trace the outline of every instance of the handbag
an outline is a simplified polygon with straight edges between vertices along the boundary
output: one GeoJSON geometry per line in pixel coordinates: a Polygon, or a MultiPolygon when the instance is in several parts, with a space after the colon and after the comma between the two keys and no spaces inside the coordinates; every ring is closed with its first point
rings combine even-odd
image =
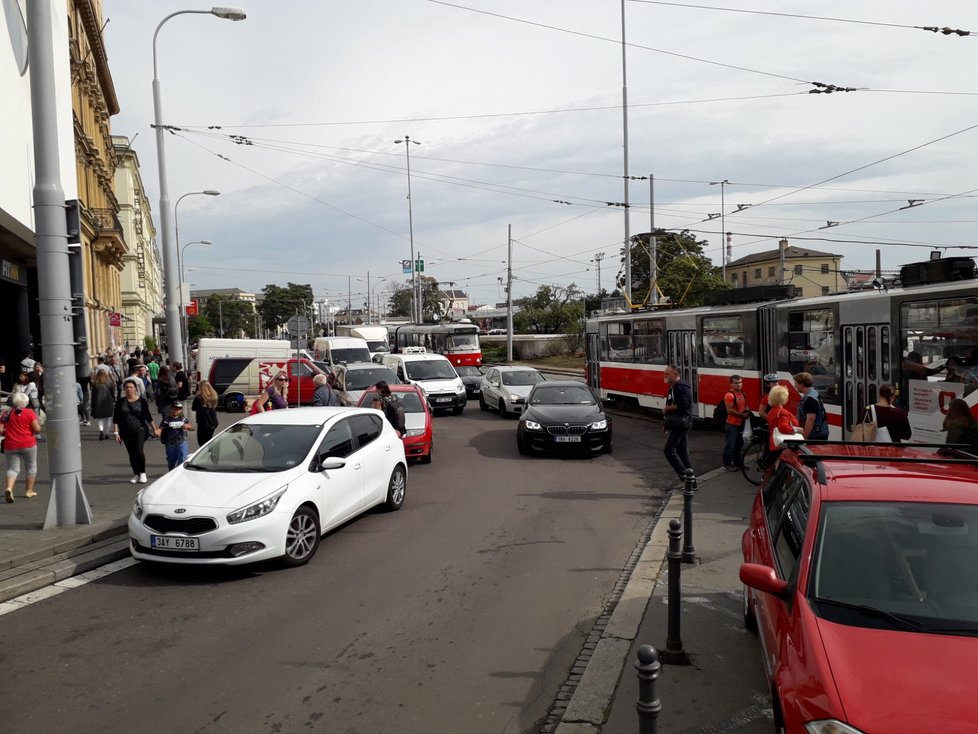
{"type": "Polygon", "coordinates": [[[693,416],[688,414],[684,416],[669,414],[664,421],[664,425],[667,430],[680,430],[687,431],[691,429],[693,424],[693,416]]]}
{"type": "Polygon", "coordinates": [[[873,404],[870,408],[873,421],[872,424],[876,427],[875,436],[875,442],[881,442],[890,443],[892,442],[892,438],[887,427],[881,427],[879,426],[875,408],[877,407],[873,404]]]}
{"type": "Polygon", "coordinates": [[[864,421],[855,425],[852,430],[851,437],[851,441],[862,442],[874,442],[877,440],[878,428],[875,418],[875,412],[867,408],[864,421]]]}

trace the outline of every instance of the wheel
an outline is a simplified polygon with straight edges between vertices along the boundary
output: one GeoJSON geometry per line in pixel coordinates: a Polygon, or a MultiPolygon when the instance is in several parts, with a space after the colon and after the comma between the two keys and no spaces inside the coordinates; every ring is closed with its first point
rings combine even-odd
{"type": "Polygon", "coordinates": [[[453,407],[452,413],[455,415],[459,415],[463,414],[464,406],[459,406],[454,408],[453,407]]]}
{"type": "Polygon", "coordinates": [[[750,597],[747,585],[745,585],[742,592],[743,604],[743,619],[745,628],[752,633],[757,633],[758,630],[756,617],[750,597]]]}
{"type": "Polygon", "coordinates": [[[489,410],[488,406],[485,402],[482,395],[480,394],[479,400],[480,410],[484,412],[486,412],[489,410]]]}
{"type": "Polygon", "coordinates": [[[522,436],[520,433],[517,433],[517,447],[520,454],[526,456],[531,454],[531,453],[522,436]]]}
{"type": "Polygon", "coordinates": [[[224,398],[224,407],[226,412],[231,413],[243,412],[244,408],[244,401],[237,395],[229,395],[224,398]]]}
{"type": "Polygon", "coordinates": [[[307,563],[313,556],[317,550],[320,538],[320,531],[319,522],[315,512],[311,508],[303,506],[297,509],[291,520],[287,530],[285,550],[282,560],[289,566],[298,566],[307,563]]]}
{"type": "Polygon", "coordinates": [[[432,459],[433,443],[429,448],[428,453],[420,458],[419,463],[426,464],[430,464],[432,459]]]}
{"type": "Polygon", "coordinates": [[[404,468],[399,465],[393,471],[389,483],[386,501],[386,509],[393,511],[399,510],[402,506],[405,498],[406,486],[406,474],[404,468]]]}
{"type": "Polygon", "coordinates": [[[505,406],[504,400],[500,399],[498,405],[498,410],[500,418],[505,419],[509,416],[505,406]]]}
{"type": "Polygon", "coordinates": [[[746,447],[742,455],[742,472],[747,481],[756,486],[758,486],[762,483],[765,472],[765,468],[763,464],[765,452],[765,448],[763,443],[759,441],[752,441],[746,447]]]}
{"type": "Polygon", "coordinates": [[[612,441],[609,437],[609,440],[607,444],[604,449],[604,453],[611,455],[613,451],[613,446],[612,441]]]}

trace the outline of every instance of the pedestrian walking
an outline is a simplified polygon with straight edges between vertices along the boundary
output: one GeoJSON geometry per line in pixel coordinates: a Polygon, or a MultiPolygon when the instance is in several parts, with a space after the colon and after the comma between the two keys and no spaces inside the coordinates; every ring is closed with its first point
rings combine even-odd
{"type": "Polygon", "coordinates": [[[115,389],[109,372],[104,370],[96,370],[93,382],[91,401],[91,409],[92,417],[96,420],[99,431],[99,441],[104,440],[111,434],[114,414],[115,414],[115,389]]]}
{"type": "Polygon", "coordinates": [[[736,374],[730,377],[730,387],[723,397],[727,415],[725,423],[725,443],[722,457],[724,471],[740,471],[742,463],[744,423],[750,418],[751,413],[747,407],[747,399],[742,387],[742,377],[736,374]]]}
{"type": "Polygon", "coordinates": [[[23,371],[18,374],[17,381],[13,387],[12,393],[23,393],[27,395],[28,401],[27,405],[36,414],[40,409],[40,405],[37,388],[31,378],[32,374],[26,371],[23,371]]]}
{"type": "Polygon", "coordinates": [[[805,440],[826,440],[829,436],[829,426],[826,412],[823,401],[813,385],[813,376],[807,372],[801,372],[794,375],[795,386],[801,397],[798,407],[797,418],[805,440]]]}
{"type": "Polygon", "coordinates": [[[32,357],[32,353],[29,349],[22,352],[20,364],[20,371],[29,373],[33,372],[35,361],[32,357]]]}
{"type": "Polygon", "coordinates": [[[168,367],[164,365],[160,369],[158,376],[155,401],[161,417],[166,417],[169,413],[169,405],[177,399],[177,389],[168,367]]]}
{"type": "Polygon", "coordinates": [[[340,406],[340,400],[329,384],[326,374],[318,373],[313,379],[314,385],[316,385],[311,403],[313,407],[324,406],[340,406]]]}
{"type": "Polygon", "coordinates": [[[44,371],[43,364],[39,361],[35,361],[31,376],[31,380],[35,385],[37,390],[38,406],[37,411],[46,410],[45,401],[44,382],[43,375],[44,371]]]}
{"type": "Polygon", "coordinates": [[[197,391],[191,407],[194,414],[197,426],[196,434],[198,446],[201,446],[212,438],[219,424],[216,408],[218,404],[218,395],[208,380],[201,380],[198,384],[197,391]]]}
{"type": "Polygon", "coordinates": [[[157,380],[159,375],[160,367],[159,362],[154,359],[148,359],[146,365],[154,397],[157,393],[157,380]]]}
{"type": "Polygon", "coordinates": [[[382,411],[390,424],[402,435],[406,434],[405,417],[405,413],[399,401],[393,395],[386,381],[378,381],[374,386],[376,394],[372,402],[372,407],[382,411]]]}
{"type": "Polygon", "coordinates": [[[965,400],[961,398],[954,398],[948,405],[948,411],[944,419],[942,428],[946,433],[946,443],[968,446],[971,453],[978,455],[978,424],[971,412],[970,408],[965,400]]]}
{"type": "Polygon", "coordinates": [[[912,431],[907,412],[894,405],[895,389],[892,384],[882,384],[879,389],[879,399],[873,406],[867,406],[864,416],[864,422],[872,421],[877,424],[877,434],[880,429],[887,429],[891,442],[898,443],[911,438],[912,431]]]}
{"type": "Polygon", "coordinates": [[[161,421],[159,435],[161,443],[165,448],[168,471],[185,462],[189,452],[187,438],[187,432],[195,428],[183,414],[183,402],[175,401],[169,405],[170,414],[161,421]]]}
{"type": "Polygon", "coordinates": [[[178,362],[173,362],[174,382],[177,389],[177,399],[181,401],[187,400],[190,396],[191,392],[189,378],[183,367],[182,363],[178,362]]]}
{"type": "Polygon", "coordinates": [[[676,473],[683,487],[686,470],[692,469],[692,464],[688,449],[688,433],[692,425],[692,393],[690,387],[681,379],[678,367],[671,365],[665,369],[664,380],[669,386],[664,413],[664,430],[668,435],[663,451],[665,457],[676,473]]]}
{"type": "Polygon", "coordinates": [[[114,437],[117,442],[125,445],[133,472],[133,478],[128,481],[132,484],[147,483],[146,466],[144,447],[147,434],[159,435],[159,430],[155,427],[148,401],[139,395],[136,380],[127,379],[123,384],[123,395],[117,400],[114,416],[114,437]]]}
{"type": "Polygon", "coordinates": [[[26,485],[25,498],[31,498],[36,496],[34,489],[37,470],[37,448],[36,435],[41,429],[37,416],[29,406],[27,393],[19,392],[11,396],[11,409],[3,414],[0,424],[0,437],[6,458],[6,471],[5,502],[10,503],[14,502],[13,490],[22,467],[26,474],[25,481],[26,485]]]}

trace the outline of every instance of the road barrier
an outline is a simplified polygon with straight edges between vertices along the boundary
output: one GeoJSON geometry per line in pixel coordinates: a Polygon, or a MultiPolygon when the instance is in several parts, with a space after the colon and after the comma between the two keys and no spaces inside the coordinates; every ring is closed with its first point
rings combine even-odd
{"type": "Polygon", "coordinates": [[[687,469],[684,474],[683,503],[683,511],[685,543],[682,552],[682,562],[687,563],[695,563],[695,551],[693,543],[693,530],[692,503],[693,495],[697,488],[697,484],[695,475],[692,469],[687,469]]]}
{"type": "Polygon", "coordinates": [[[655,681],[660,676],[661,666],[658,660],[658,655],[654,647],[650,645],[642,645],[637,652],[637,659],[635,666],[639,683],[639,695],[635,705],[639,718],[639,734],[657,734],[657,720],[662,708],[660,702],[655,693],[655,681]]]}

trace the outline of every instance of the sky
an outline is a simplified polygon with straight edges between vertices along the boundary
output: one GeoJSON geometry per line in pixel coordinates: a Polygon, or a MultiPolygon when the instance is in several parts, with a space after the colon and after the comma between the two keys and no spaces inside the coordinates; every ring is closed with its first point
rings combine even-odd
{"type": "MultiPolygon", "coordinates": [[[[597,255],[601,252],[600,287],[613,291],[625,238],[623,90],[627,90],[628,175],[629,232],[635,234],[654,227],[694,233],[716,265],[722,265],[723,231],[731,232],[732,258],[776,248],[778,241],[842,255],[844,269],[872,269],[879,248],[884,270],[926,259],[935,246],[948,255],[973,255],[978,195],[978,84],[978,5],[971,0],[822,0],[706,0],[701,4],[634,0],[619,0],[380,0],[242,0],[247,19],[236,23],[207,14],[178,15],[165,23],[156,42],[164,124],[178,128],[164,140],[170,199],[205,189],[220,190],[220,197],[187,196],[177,210],[180,244],[209,239],[213,244],[187,246],[184,263],[193,289],[236,287],[258,293],[265,284],[310,283],[318,300],[359,307],[370,297],[409,280],[400,270],[413,245],[430,277],[469,294],[472,305],[503,302],[511,228],[514,298],[532,294],[542,285],[598,290],[597,255]],[[928,32],[914,27],[948,27],[974,33],[968,36],[928,32]],[[853,90],[814,94],[817,83],[853,90]],[[405,136],[411,138],[409,201],[405,136]]],[[[111,118],[112,133],[131,137],[158,226],[159,186],[152,106],[153,32],[167,14],[210,5],[165,1],[104,0],[105,42],[121,113],[111,118]]]]}

